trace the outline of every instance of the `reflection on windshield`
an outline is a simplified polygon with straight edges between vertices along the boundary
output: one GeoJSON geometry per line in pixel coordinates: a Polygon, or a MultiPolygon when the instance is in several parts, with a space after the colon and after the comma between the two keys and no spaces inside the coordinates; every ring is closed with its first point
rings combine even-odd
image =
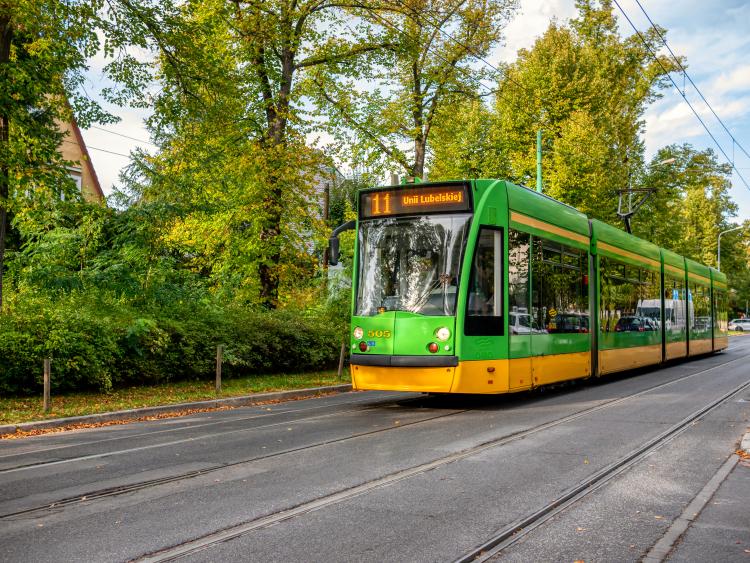
{"type": "Polygon", "coordinates": [[[460,260],[468,231],[470,214],[380,219],[361,223],[359,233],[359,279],[357,294],[356,315],[371,316],[383,311],[398,310],[434,316],[455,314],[460,260]]]}

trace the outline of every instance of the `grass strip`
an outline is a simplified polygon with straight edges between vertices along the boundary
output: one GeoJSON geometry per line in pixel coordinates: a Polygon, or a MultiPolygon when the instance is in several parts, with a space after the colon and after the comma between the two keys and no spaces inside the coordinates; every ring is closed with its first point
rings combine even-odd
{"type": "MultiPolygon", "coordinates": [[[[11,424],[147,407],[213,399],[217,398],[213,381],[185,381],[172,383],[124,388],[105,393],[89,392],[72,393],[64,395],[52,395],[51,413],[44,414],[42,397],[0,397],[0,424],[11,424]]],[[[298,374],[284,374],[252,376],[223,380],[221,398],[233,397],[266,392],[290,390],[333,385],[349,382],[349,378],[344,376],[343,381],[338,379],[336,370],[298,374]]]]}

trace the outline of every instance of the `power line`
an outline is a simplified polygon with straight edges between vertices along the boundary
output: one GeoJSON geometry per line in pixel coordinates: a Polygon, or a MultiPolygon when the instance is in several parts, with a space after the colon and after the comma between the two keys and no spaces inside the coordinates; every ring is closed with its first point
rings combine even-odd
{"type": "Polygon", "coordinates": [[[115,135],[135,141],[142,143],[149,144],[158,147],[158,145],[150,141],[145,140],[130,136],[108,129],[98,126],[92,125],[89,129],[95,129],[115,135]]]}
{"type": "MultiPolygon", "coordinates": [[[[91,150],[95,150],[106,153],[123,157],[128,159],[133,160],[131,156],[126,154],[95,147],[86,144],[86,148],[91,150]]],[[[80,147],[79,143],[75,141],[71,141],[66,139],[63,142],[76,145],[80,147]]]]}
{"type": "Polygon", "coordinates": [[[671,49],[666,40],[648,14],[639,0],[634,0],[637,4],[662,42],[669,52],[682,72],[684,77],[689,81],[696,91],[726,132],[730,137],[735,145],[750,159],[750,155],[732,134],[710,104],[684,68],[679,59],[671,49]]]}
{"type": "Polygon", "coordinates": [[[747,189],[750,190],[750,186],[735,166],[733,161],[728,156],[724,149],[708,128],[703,120],[688,99],[685,94],[681,91],[676,83],[661,61],[651,48],[643,35],[634,24],[617,0],[612,0],[639,37],[647,50],[659,65],[685,101],[705,130],[714,142],[737,175],[742,181],[747,189]]]}
{"type": "MultiPolygon", "coordinates": [[[[747,188],[750,189],[747,182],[734,164],[734,160],[729,158],[727,154],[703,121],[669,74],[662,63],[651,49],[643,36],[630,19],[618,2],[613,0],[638,35],[646,48],[660,66],[691,109],[703,127],[747,188]]],[[[425,16],[423,19],[444,36],[465,49],[467,53],[479,61],[501,74],[508,80],[523,90],[528,94],[539,99],[542,103],[546,103],[545,99],[539,96],[537,92],[532,92],[522,84],[505,73],[481,56],[475,53],[466,45],[441,28],[425,16]]],[[[649,20],[664,44],[670,51],[685,75],[701,96],[737,146],[746,154],[748,153],[735,139],[713,109],[694,83],[686,73],[684,68],[666,43],[666,41],[659,32],[649,17],[649,20]]],[[[419,18],[420,14],[401,0],[394,0],[400,5],[410,11],[419,18]]],[[[524,110],[529,117],[536,118],[524,110]]],[[[499,89],[493,92],[499,95],[499,89]]],[[[648,16],[641,5],[641,10],[648,16]]]]}

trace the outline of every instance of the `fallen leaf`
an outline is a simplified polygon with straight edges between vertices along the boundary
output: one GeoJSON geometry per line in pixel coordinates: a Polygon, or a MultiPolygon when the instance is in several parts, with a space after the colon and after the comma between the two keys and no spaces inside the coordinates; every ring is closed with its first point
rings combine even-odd
{"type": "Polygon", "coordinates": [[[655,519],[660,519],[658,520],[665,518],[662,516],[657,515],[656,514],[655,519]]]}

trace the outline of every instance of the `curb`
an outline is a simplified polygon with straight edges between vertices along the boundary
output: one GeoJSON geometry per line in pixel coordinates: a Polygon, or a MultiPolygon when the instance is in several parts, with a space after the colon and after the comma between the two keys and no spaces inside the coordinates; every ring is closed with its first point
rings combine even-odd
{"type": "Polygon", "coordinates": [[[246,406],[273,401],[282,401],[315,397],[324,394],[349,392],[352,388],[351,383],[333,386],[264,393],[221,399],[216,399],[117,411],[16,424],[0,425],[0,435],[13,434],[19,431],[28,431],[54,428],[83,423],[91,423],[137,419],[146,416],[182,411],[191,409],[212,408],[227,406],[246,406]]]}
{"type": "Polygon", "coordinates": [[[744,435],[740,445],[740,449],[744,451],[747,455],[750,455],[750,430],[748,430],[744,435]]]}

